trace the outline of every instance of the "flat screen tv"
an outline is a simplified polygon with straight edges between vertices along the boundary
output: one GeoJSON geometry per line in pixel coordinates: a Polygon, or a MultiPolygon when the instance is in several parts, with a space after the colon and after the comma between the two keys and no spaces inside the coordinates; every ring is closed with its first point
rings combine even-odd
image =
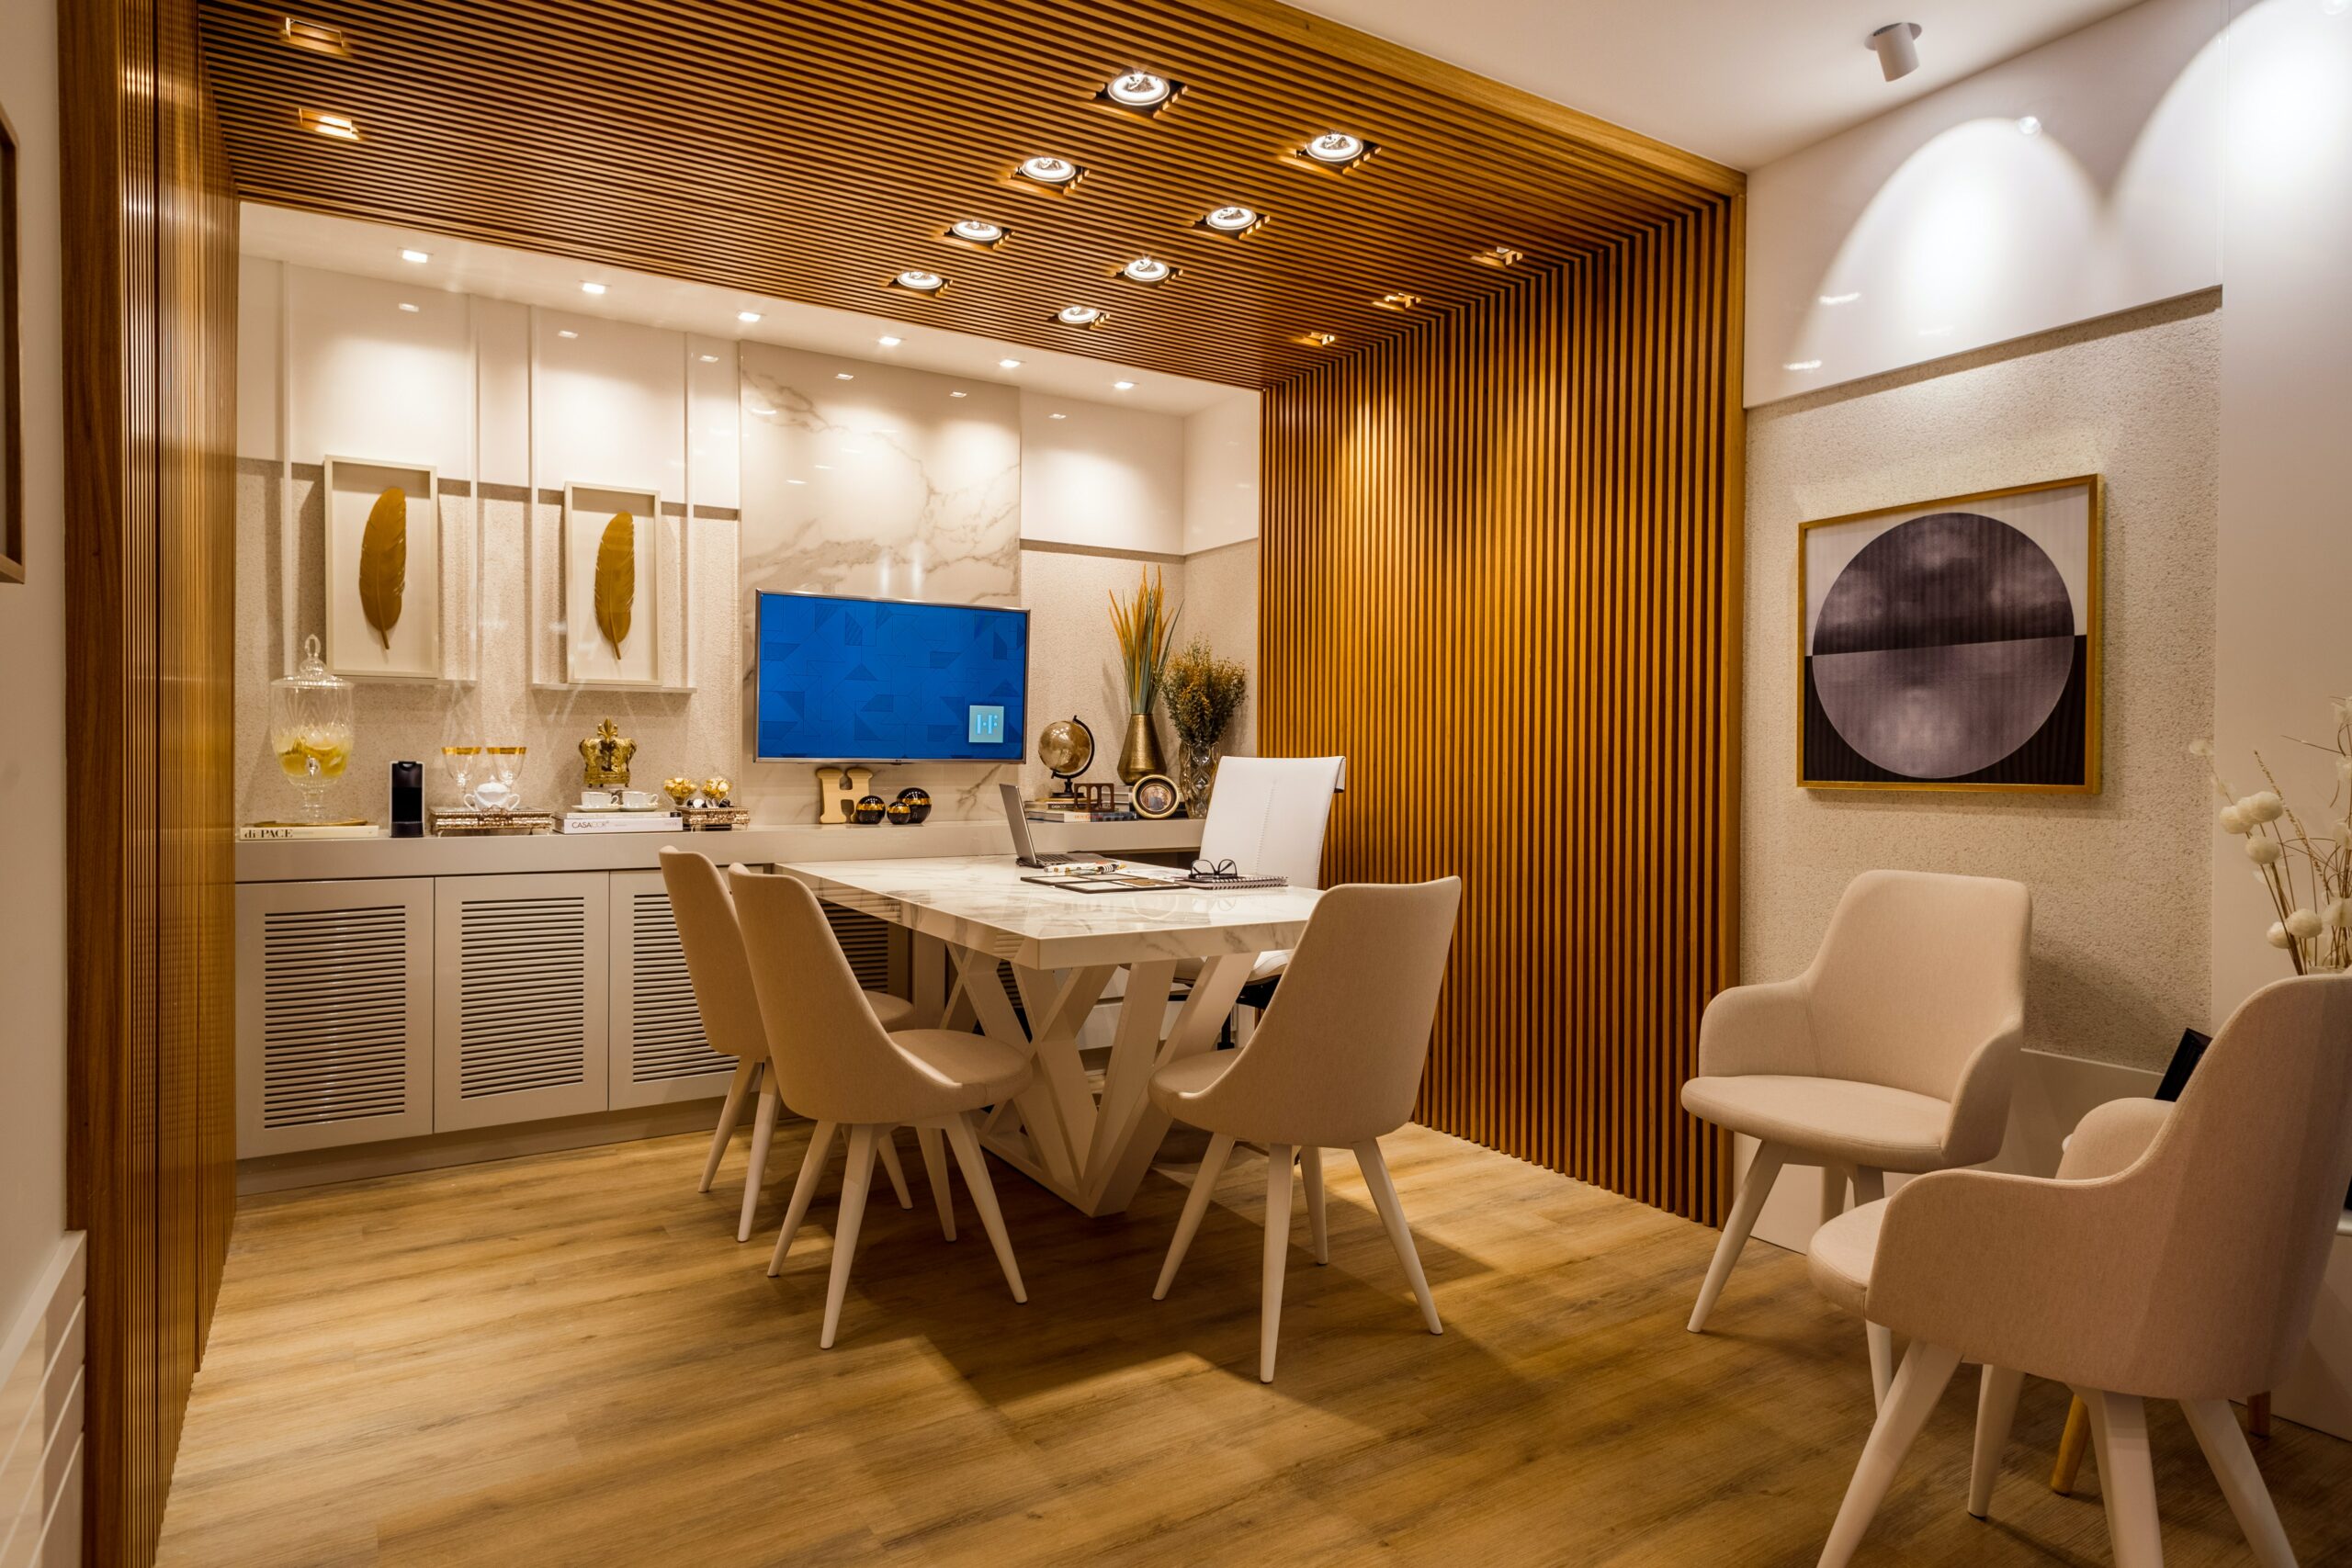
{"type": "Polygon", "coordinates": [[[930,761],[1020,762],[1025,756],[1029,613],[1022,610],[792,593],[761,593],[757,603],[756,756],[760,761],[930,761]]]}

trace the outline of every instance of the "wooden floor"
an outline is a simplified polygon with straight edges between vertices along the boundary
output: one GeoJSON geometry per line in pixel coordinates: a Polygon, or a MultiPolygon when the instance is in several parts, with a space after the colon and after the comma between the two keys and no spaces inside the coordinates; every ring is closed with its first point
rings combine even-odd
{"type": "MultiPolygon", "coordinates": [[[[1861,1333],[1815,1296],[1801,1258],[1754,1244],[1703,1337],[1681,1327],[1715,1234],[1442,1135],[1408,1128],[1388,1148],[1448,1333],[1425,1334],[1351,1160],[1331,1160],[1331,1266],[1314,1268],[1298,1217],[1277,1383],[1254,1379],[1263,1161],[1238,1153],[1169,1301],[1148,1295],[1200,1145],[1181,1134],[1129,1214],[1091,1222],[1000,1166],[996,1177],[1033,1301],[1012,1303],[960,1186],[961,1240],[943,1244],[910,1140],[901,1134],[918,1207],[870,1210],[838,1348],[816,1348],[833,1214],[830,1187],[779,1280],[763,1268],[807,1128],[780,1128],[759,1238],[734,1243],[741,1140],[711,1196],[694,1193],[704,1142],[677,1137],[246,1200],[171,1494],[161,1561],[168,1568],[385,1563],[541,1568],[594,1564],[1046,1563],[1812,1563],[1871,1418],[1861,1333]]],[[[1861,1561],[1891,1565],[2108,1562],[2094,1466],[2073,1499],[2043,1485],[2066,1401],[2054,1385],[2030,1383],[1990,1524],[1962,1509],[1973,1382],[1964,1370],[1900,1478],[1861,1561]]],[[[2304,1563],[2352,1561],[2352,1446],[2286,1424],[2256,1449],[2304,1563]]],[[[2174,1567],[2251,1561],[2175,1407],[2151,1423],[2174,1567]]]]}

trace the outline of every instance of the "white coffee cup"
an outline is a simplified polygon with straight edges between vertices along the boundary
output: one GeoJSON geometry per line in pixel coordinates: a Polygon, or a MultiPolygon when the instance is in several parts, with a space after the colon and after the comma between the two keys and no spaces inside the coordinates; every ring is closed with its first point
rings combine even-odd
{"type": "Polygon", "coordinates": [[[609,808],[616,804],[612,792],[602,790],[583,790],[579,798],[580,809],[590,810],[609,808]]]}
{"type": "Polygon", "coordinates": [[[620,793],[620,803],[625,808],[632,810],[644,810],[652,808],[658,801],[656,795],[649,791],[630,789],[620,793]]]}

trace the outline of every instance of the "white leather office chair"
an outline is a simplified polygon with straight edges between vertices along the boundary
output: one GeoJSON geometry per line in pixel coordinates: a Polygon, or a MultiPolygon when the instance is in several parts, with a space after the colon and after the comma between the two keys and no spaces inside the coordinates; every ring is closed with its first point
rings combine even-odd
{"type": "Polygon", "coordinates": [[[735,870],[729,878],[778,1088],[788,1103],[818,1120],[767,1271],[777,1276],[809,1205],[837,1130],[848,1130],[849,1148],[820,1347],[834,1342],[876,1156],[897,1125],[939,1130],[952,1145],[1015,1302],[1027,1300],[978,1138],[974,1111],[1014,1096],[1031,1077],[1032,1063],[1021,1051],[979,1034],[931,1029],[887,1032],[876,1021],[813,893],[789,876],[735,870]]]}
{"type": "MultiPolygon", "coordinates": [[[[756,1111],[738,1226],[739,1243],[750,1238],[781,1100],[768,1066],[768,1047],[732,903],[717,866],[705,855],[668,846],[660,851],[660,863],[706,1036],[713,1050],[739,1058],[696,1190],[708,1193],[747,1100],[756,1095],[756,1111]]],[[[913,1003],[887,993],[863,992],[877,1021],[886,1029],[910,1027],[918,1021],[913,1003]]],[[[885,1141],[880,1154],[902,1209],[912,1205],[896,1148],[885,1141]]],[[[933,1183],[944,1214],[947,1212],[942,1170],[933,1166],[933,1183]]]]}
{"type": "MultiPolygon", "coordinates": [[[[1914,1174],[1982,1163],[2000,1151],[2023,1032],[2031,901],[2025,886],[2008,880],[1876,870],[1859,876],[1846,888],[1811,966],[1791,981],[1736,987],[1715,997],[1702,1015],[1698,1076],[1682,1086],[1681,1105],[1694,1115],[1762,1143],[1725,1225],[1688,1326],[1702,1332],[1783,1163],[1815,1164],[1851,1174],[1858,1205],[1883,1197],[1883,1172],[1914,1174]]],[[[1893,1372],[1891,1342],[1881,1326],[1869,1329],[1874,1393],[1883,1400],[1893,1372]]]]}
{"type": "Polygon", "coordinates": [[[1409,886],[1351,885],[1333,889],[1317,903],[1283,986],[1250,1040],[1238,1051],[1203,1053],[1171,1064],[1156,1073],[1149,1090],[1155,1102],[1177,1119],[1213,1134],[1153,1293],[1164,1299],[1209,1206],[1213,1189],[1237,1139],[1265,1145],[1270,1156],[1263,1255],[1260,1371],[1261,1381],[1272,1381],[1291,1217],[1293,1166],[1303,1165],[1314,1253],[1318,1265],[1329,1261],[1319,1151],[1326,1147],[1351,1148],[1431,1334],[1442,1327],[1376,1139],[1409,1119],[1421,1077],[1461,895],[1458,877],[1409,886]]]}
{"type": "Polygon", "coordinates": [[[1824,1226],[1812,1243],[1811,1274],[1831,1299],[1913,1341],[1864,1450],[1819,1562],[1827,1568],[1849,1562],[1900,1464],[1962,1359],[1984,1364],[1970,1511],[1984,1515],[2024,1374],[2068,1382],[2086,1404],[2118,1568],[2155,1568],[2163,1551],[2143,1400],[2177,1399],[2263,1568],[2291,1568],[2295,1558],[2229,1402],[2235,1393],[2278,1385],[2302,1354],[2352,1163],[2352,976],[2315,976],[2275,982],[2241,1004],[2201,1060],[2176,1106],[2132,1099],[2099,1106],[2078,1125],[2055,1180],[1963,1169],[1929,1174],[1824,1226]]]}
{"type": "MultiPolygon", "coordinates": [[[[1279,874],[1294,886],[1319,888],[1322,859],[1332,796],[1345,787],[1345,758],[1275,758],[1227,756],[1219,761],[1199,858],[1208,862],[1229,860],[1244,874],[1279,874]]],[[[1290,956],[1286,950],[1262,953],[1253,965],[1238,1004],[1257,1011],[1266,1006],[1290,956]]],[[[1187,983],[1198,976],[1200,965],[1195,960],[1178,966],[1177,978],[1187,983]]]]}

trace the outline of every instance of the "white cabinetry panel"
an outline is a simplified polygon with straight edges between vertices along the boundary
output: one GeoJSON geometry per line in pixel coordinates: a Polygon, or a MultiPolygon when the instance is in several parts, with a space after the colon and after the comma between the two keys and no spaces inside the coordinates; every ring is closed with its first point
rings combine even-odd
{"type": "Polygon", "coordinates": [[[237,889],[237,1152],[244,1158],[421,1134],[430,1131],[434,903],[429,881],[383,880],[243,885],[237,889]]]}
{"type": "Polygon", "coordinates": [[[434,1100],[434,1131],[444,1132],[602,1111],[607,1103],[607,876],[602,873],[442,878],[436,881],[434,1100]]]}
{"type": "Polygon", "coordinates": [[[616,1109],[710,1098],[724,1095],[737,1059],[711,1049],[707,1038],[661,872],[628,871],[610,874],[611,946],[609,1104],[616,1109]]]}

